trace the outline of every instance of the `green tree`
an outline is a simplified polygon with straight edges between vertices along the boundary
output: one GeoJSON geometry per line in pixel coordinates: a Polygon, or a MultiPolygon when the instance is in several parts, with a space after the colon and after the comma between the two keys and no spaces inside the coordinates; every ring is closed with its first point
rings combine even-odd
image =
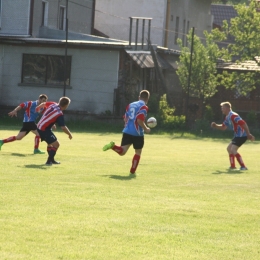
{"type": "MultiPolygon", "coordinates": [[[[204,34],[206,39],[205,46],[199,37],[195,35],[193,43],[192,66],[190,80],[190,86],[188,83],[190,63],[190,57],[191,53],[188,47],[183,46],[181,39],[177,40],[181,50],[179,66],[177,72],[178,77],[185,92],[190,94],[191,96],[198,97],[204,105],[207,100],[211,97],[217,92],[218,78],[216,66],[217,61],[219,57],[223,55],[219,49],[218,45],[213,41],[218,34],[210,34],[204,31],[204,34]]],[[[188,37],[188,42],[191,46],[192,38],[192,31],[190,31],[188,37]]],[[[220,37],[219,33],[218,37],[220,37]]]]}
{"type": "MultiPolygon", "coordinates": [[[[237,65],[246,60],[254,60],[255,56],[259,56],[260,44],[260,14],[257,10],[260,6],[255,0],[251,0],[249,6],[241,4],[234,6],[238,14],[238,16],[230,20],[230,27],[226,20],[223,24],[223,32],[226,33],[227,38],[229,34],[234,38],[234,43],[228,45],[228,50],[232,59],[236,61],[237,65]]],[[[259,72],[236,72],[228,73],[227,71],[222,74],[221,84],[228,88],[233,89],[237,89],[241,95],[245,95],[254,89],[259,82],[259,72]]]]}

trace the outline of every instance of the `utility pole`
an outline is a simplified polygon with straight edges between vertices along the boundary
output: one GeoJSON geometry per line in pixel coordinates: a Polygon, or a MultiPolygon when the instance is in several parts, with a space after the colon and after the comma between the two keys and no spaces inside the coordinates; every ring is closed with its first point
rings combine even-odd
{"type": "Polygon", "coordinates": [[[66,84],[67,78],[66,80],[67,74],[67,57],[68,41],[68,0],[66,0],[66,23],[65,27],[66,25],[65,31],[66,29],[66,36],[65,47],[65,51],[64,68],[64,81],[63,96],[66,96],[66,84]]]}
{"type": "Polygon", "coordinates": [[[187,121],[189,109],[189,101],[190,89],[190,85],[192,70],[192,61],[193,51],[194,39],[194,35],[195,29],[196,28],[192,27],[192,36],[191,45],[190,60],[189,69],[188,84],[187,91],[186,108],[186,124],[188,120],[187,121]]]}

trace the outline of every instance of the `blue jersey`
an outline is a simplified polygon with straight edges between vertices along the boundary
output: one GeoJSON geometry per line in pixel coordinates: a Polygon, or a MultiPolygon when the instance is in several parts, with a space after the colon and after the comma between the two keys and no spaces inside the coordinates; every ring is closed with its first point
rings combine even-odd
{"type": "Polygon", "coordinates": [[[245,124],[245,121],[236,113],[232,111],[231,110],[227,116],[226,116],[224,121],[223,124],[224,125],[230,129],[232,129],[235,133],[235,137],[244,137],[248,135],[246,133],[242,126],[243,125],[245,124]]]}
{"type": "Polygon", "coordinates": [[[25,102],[19,105],[21,107],[24,109],[25,109],[23,122],[35,122],[36,120],[39,115],[39,114],[40,113],[36,112],[36,108],[38,105],[38,101],[29,101],[25,102]]]}
{"type": "Polygon", "coordinates": [[[128,105],[124,116],[125,122],[125,126],[123,130],[123,133],[129,134],[135,136],[142,136],[144,135],[144,131],[142,127],[137,123],[137,119],[139,119],[143,121],[145,121],[146,115],[147,117],[148,108],[143,100],[139,100],[128,105]]]}

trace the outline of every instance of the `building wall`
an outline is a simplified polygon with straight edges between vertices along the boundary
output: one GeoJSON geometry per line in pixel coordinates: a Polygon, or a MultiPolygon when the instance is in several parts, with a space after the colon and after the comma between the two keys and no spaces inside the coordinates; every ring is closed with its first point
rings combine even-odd
{"type": "MultiPolygon", "coordinates": [[[[152,25],[151,32],[151,40],[153,44],[157,44],[163,47],[164,35],[163,29],[165,25],[165,14],[166,10],[167,0],[123,0],[96,0],[95,24],[95,28],[112,38],[128,41],[129,39],[129,35],[130,21],[129,17],[146,17],[153,18],[151,24],[152,25]]],[[[141,36],[142,24],[139,20],[139,42],[141,42],[141,36]]],[[[133,24],[132,41],[136,40],[135,39],[135,23],[133,24]]],[[[145,43],[147,36],[147,26],[145,30],[146,35],[145,38],[145,43]]]]}
{"type": "MultiPolygon", "coordinates": [[[[196,35],[203,37],[203,30],[211,30],[212,20],[210,13],[211,0],[130,0],[97,0],[96,5],[95,24],[95,28],[104,33],[110,37],[125,40],[129,40],[129,17],[132,16],[149,17],[153,18],[152,22],[151,39],[152,43],[157,45],[175,49],[180,49],[176,43],[175,45],[176,21],[176,17],[179,16],[179,38],[182,38],[182,34],[187,34],[187,21],[189,21],[189,28],[196,27],[196,35]],[[183,25],[185,19],[185,29],[183,25]]],[[[140,24],[139,31],[139,42],[141,42],[141,30],[142,26],[140,24]]],[[[133,38],[134,36],[135,28],[133,32],[133,38]]]]}
{"type": "Polygon", "coordinates": [[[170,8],[171,9],[169,19],[168,48],[173,49],[179,49],[178,45],[175,42],[175,38],[177,31],[178,33],[178,37],[186,42],[186,38],[185,35],[187,35],[189,31],[192,27],[195,27],[195,34],[200,37],[204,37],[203,31],[211,31],[212,27],[212,17],[210,13],[211,1],[205,0],[172,0],[170,8]],[[179,17],[179,24],[178,31],[176,26],[176,18],[179,17]],[[189,28],[187,31],[187,26],[189,28]],[[189,21],[189,27],[188,25],[189,21]]]}
{"type": "Polygon", "coordinates": [[[28,35],[29,33],[29,28],[30,6],[30,0],[2,0],[1,26],[0,33],[0,34],[17,35],[28,35]]]}
{"type": "MultiPolygon", "coordinates": [[[[71,74],[71,89],[66,89],[66,96],[70,97],[72,101],[69,110],[89,112],[90,113],[99,114],[108,110],[113,111],[113,101],[114,89],[117,88],[118,78],[119,51],[76,49],[68,49],[68,55],[72,55],[71,74]]],[[[48,95],[50,101],[57,101],[63,94],[63,88],[54,88],[35,86],[22,86],[18,84],[21,83],[22,53],[33,54],[43,54],[64,55],[64,49],[60,48],[54,48],[32,47],[28,48],[20,46],[0,45],[0,58],[2,58],[2,69],[0,68],[0,80],[2,77],[2,84],[0,84],[0,105],[14,106],[26,100],[36,100],[39,94],[43,93],[48,95]]]]}
{"type": "MultiPolygon", "coordinates": [[[[75,32],[87,34],[91,34],[92,18],[92,10],[93,0],[76,0],[72,1],[68,1],[68,30],[71,32],[75,32]]],[[[66,7],[66,0],[45,0],[48,4],[48,22],[46,26],[51,29],[59,29],[59,10],[60,6],[66,7]]],[[[33,36],[38,38],[39,34],[39,28],[41,27],[42,19],[42,0],[35,0],[34,4],[33,31],[33,36]]]]}

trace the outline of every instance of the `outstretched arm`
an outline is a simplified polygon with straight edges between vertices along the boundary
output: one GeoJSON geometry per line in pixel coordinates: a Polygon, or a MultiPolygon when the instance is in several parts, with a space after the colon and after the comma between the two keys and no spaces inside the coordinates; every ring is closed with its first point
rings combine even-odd
{"type": "Polygon", "coordinates": [[[17,112],[23,108],[21,106],[17,106],[14,110],[8,113],[9,116],[11,117],[16,116],[17,118],[17,112]]]}
{"type": "Polygon", "coordinates": [[[211,125],[212,128],[215,128],[221,130],[226,130],[227,128],[228,127],[222,124],[217,124],[214,122],[212,122],[211,125]]]}

